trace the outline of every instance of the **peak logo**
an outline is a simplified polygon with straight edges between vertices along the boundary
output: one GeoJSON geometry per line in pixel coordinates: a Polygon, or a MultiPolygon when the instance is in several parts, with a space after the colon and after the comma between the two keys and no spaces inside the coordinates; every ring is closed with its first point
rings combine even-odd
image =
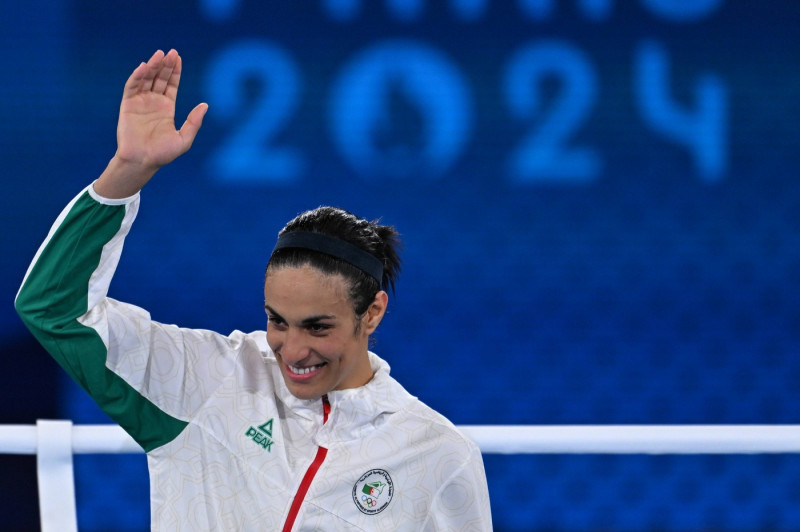
{"type": "Polygon", "coordinates": [[[251,439],[256,444],[264,449],[268,452],[271,452],[271,448],[274,442],[272,438],[273,418],[270,419],[257,427],[250,426],[244,435],[251,439]]]}

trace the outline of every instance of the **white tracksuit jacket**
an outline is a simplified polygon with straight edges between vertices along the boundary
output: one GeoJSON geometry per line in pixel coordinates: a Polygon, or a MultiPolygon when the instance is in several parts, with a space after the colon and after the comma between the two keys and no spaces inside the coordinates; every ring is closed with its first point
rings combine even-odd
{"type": "Polygon", "coordinates": [[[37,253],[17,294],[16,307],[25,324],[57,361],[147,452],[150,476],[152,529],[166,532],[218,530],[231,531],[489,531],[492,527],[488,492],[481,455],[476,445],[460,434],[450,422],[412,396],[389,375],[389,366],[374,354],[369,355],[376,376],[362,388],[331,392],[325,400],[301,400],[289,394],[263,331],[225,336],[206,330],[192,330],[154,322],[145,310],[107,298],[107,291],[139,203],[139,195],[121,201],[97,197],[90,185],[64,209],[37,253]]]}

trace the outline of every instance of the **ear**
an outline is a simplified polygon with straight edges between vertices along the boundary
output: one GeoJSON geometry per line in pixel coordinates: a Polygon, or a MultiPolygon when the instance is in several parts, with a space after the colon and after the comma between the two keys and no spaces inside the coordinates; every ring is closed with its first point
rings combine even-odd
{"type": "Polygon", "coordinates": [[[374,299],[368,308],[363,318],[363,324],[365,332],[369,335],[373,333],[377,328],[386,312],[388,304],[388,295],[386,291],[381,290],[376,294],[374,299]]]}

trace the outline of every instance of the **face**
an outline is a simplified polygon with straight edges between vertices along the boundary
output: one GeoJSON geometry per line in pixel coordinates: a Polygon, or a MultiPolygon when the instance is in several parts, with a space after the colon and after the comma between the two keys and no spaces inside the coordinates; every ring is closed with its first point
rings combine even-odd
{"type": "Polygon", "coordinates": [[[268,315],[267,340],[278,361],[285,383],[294,396],[304,399],[315,399],[331,391],[363,386],[373,377],[367,353],[370,334],[376,329],[385,312],[388,298],[386,292],[380,291],[366,313],[360,317],[356,316],[348,294],[348,283],[343,276],[326,274],[309,266],[268,269],[265,283],[265,307],[268,315]]]}

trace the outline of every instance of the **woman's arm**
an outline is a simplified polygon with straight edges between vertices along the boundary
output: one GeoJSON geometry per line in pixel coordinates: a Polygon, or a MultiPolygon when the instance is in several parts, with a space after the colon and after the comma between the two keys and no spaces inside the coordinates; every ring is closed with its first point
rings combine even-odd
{"type": "MultiPolygon", "coordinates": [[[[17,312],[35,337],[72,378],[76,380],[111,417],[122,425],[147,451],[169,441],[185,427],[191,401],[180,398],[173,399],[172,387],[179,387],[192,366],[192,353],[185,349],[185,336],[197,335],[153,322],[143,309],[109,300],[106,295],[120,256],[125,238],[136,215],[139,202],[138,192],[159,168],[188,150],[200,126],[206,107],[203,103],[196,107],[180,130],[175,129],[173,120],[181,63],[178,53],[172,50],[167,54],[159,51],[133,71],[125,86],[119,119],[117,152],[100,178],[69,203],[56,220],[29,267],[15,301],[17,312]],[[161,362],[183,369],[172,373],[169,382],[151,369],[161,362]]],[[[209,333],[192,345],[224,341],[209,333]]],[[[216,379],[209,375],[206,388],[212,390],[216,379]]]]}

